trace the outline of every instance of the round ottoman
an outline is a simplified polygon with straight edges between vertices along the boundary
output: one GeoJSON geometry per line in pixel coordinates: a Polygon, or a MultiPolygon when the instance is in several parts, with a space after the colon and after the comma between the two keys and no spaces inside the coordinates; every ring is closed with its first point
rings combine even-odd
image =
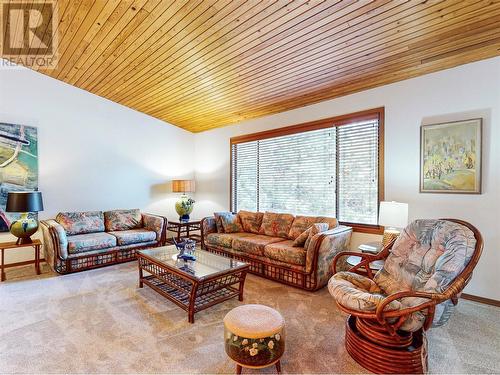
{"type": "Polygon", "coordinates": [[[285,349],[284,320],[280,313],[273,309],[267,306],[254,304],[248,304],[237,307],[230,311],[224,318],[225,351],[230,358],[235,361],[237,365],[236,372],[240,375],[242,367],[253,368],[264,368],[275,364],[277,372],[281,373],[280,359],[285,349]]]}

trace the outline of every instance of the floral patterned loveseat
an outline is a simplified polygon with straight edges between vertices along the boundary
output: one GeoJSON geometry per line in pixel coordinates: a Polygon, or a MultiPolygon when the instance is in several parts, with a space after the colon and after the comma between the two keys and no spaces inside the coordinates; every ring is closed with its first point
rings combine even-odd
{"type": "Polygon", "coordinates": [[[339,225],[335,218],[317,216],[296,216],[284,213],[238,211],[238,213],[224,212],[216,212],[213,217],[207,217],[202,220],[202,247],[209,251],[243,261],[250,264],[250,272],[257,274],[264,277],[307,290],[317,290],[325,286],[332,275],[332,261],[336,254],[349,249],[352,231],[351,227],[339,225]]]}
{"type": "Polygon", "coordinates": [[[137,209],[126,210],[75,212],[61,212],[53,219],[40,221],[44,240],[45,259],[54,271],[62,274],[84,270],[127,261],[135,259],[135,253],[138,249],[155,247],[163,245],[165,241],[167,219],[160,216],[142,213],[137,209]]]}

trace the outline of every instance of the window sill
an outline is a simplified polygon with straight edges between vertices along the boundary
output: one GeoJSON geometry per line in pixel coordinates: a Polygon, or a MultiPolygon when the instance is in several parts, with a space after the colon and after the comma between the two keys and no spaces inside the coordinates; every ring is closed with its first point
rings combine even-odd
{"type": "Polygon", "coordinates": [[[345,222],[340,222],[340,224],[352,227],[354,232],[363,233],[382,235],[384,232],[384,227],[382,226],[377,225],[361,224],[345,222]]]}

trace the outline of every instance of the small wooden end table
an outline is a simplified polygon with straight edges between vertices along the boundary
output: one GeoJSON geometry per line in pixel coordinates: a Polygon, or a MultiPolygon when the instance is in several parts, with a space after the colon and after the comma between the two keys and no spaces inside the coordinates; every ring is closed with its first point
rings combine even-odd
{"type": "MultiPolygon", "coordinates": [[[[179,242],[184,239],[190,239],[194,240],[198,243],[202,242],[201,241],[201,235],[191,233],[194,231],[201,231],[201,220],[191,220],[187,221],[173,220],[174,221],[168,220],[167,227],[167,231],[176,232],[176,241],[179,242]]],[[[172,244],[173,242],[171,238],[168,238],[167,234],[167,243],[172,244]]]]}
{"type": "Polygon", "coordinates": [[[5,250],[14,249],[25,247],[33,247],[35,251],[35,266],[36,274],[39,275],[41,274],[40,267],[40,249],[42,244],[39,239],[34,239],[32,243],[26,244],[18,244],[15,242],[8,242],[0,243],[1,257],[1,262],[0,266],[1,274],[1,281],[6,281],[6,276],[4,270],[6,268],[4,260],[4,256],[5,250]]]}

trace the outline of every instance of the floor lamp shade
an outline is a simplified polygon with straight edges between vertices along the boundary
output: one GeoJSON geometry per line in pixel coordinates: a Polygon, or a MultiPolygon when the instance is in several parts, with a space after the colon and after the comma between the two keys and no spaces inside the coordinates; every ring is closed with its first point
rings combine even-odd
{"type": "Polygon", "coordinates": [[[28,244],[32,243],[31,236],[38,230],[38,224],[37,220],[28,217],[28,213],[43,211],[43,204],[41,192],[35,191],[30,192],[9,192],[8,194],[6,208],[6,212],[17,212],[21,213],[20,219],[13,222],[10,227],[10,232],[18,238],[16,244],[28,244]]]}

